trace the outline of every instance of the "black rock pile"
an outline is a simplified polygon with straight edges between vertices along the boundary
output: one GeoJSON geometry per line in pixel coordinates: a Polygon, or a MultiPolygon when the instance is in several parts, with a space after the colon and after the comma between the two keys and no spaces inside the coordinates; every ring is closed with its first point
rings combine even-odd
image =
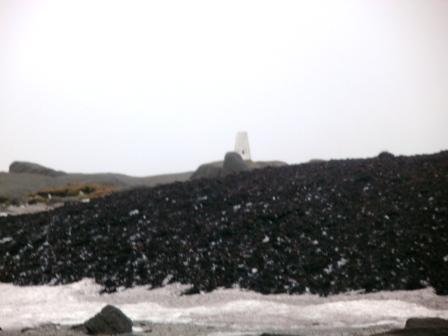
{"type": "Polygon", "coordinates": [[[384,156],[372,159],[332,161],[257,170],[209,180],[205,179],[119,193],[84,204],[69,204],[52,212],[14,217],[0,218],[0,282],[10,282],[21,285],[69,283],[87,277],[94,278],[109,292],[120,286],[151,285],[155,287],[175,282],[193,285],[189,293],[236,286],[264,293],[296,293],[309,292],[325,295],[353,290],[377,291],[382,290],[414,289],[433,286],[439,294],[448,294],[448,151],[432,155],[405,157],[384,156]]]}

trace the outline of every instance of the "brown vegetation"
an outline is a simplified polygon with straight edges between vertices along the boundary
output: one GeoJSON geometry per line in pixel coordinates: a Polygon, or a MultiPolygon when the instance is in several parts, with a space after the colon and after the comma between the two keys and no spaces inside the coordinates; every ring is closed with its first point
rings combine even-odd
{"type": "Polygon", "coordinates": [[[92,199],[110,194],[117,190],[112,186],[107,184],[91,183],[70,183],[62,187],[50,188],[43,189],[29,195],[29,203],[46,202],[50,198],[54,197],[63,198],[78,198],[76,199],[88,198],[92,199]]]}

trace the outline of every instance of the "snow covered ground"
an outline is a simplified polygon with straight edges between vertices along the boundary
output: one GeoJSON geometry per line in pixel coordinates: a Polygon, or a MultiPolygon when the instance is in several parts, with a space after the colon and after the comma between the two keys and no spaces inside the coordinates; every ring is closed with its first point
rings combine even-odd
{"type": "Polygon", "coordinates": [[[20,287],[9,284],[0,284],[0,326],[4,329],[14,329],[39,325],[45,323],[75,324],[80,323],[93,316],[106,304],[114,304],[120,308],[135,321],[148,321],[160,323],[180,323],[213,326],[236,332],[256,332],[273,330],[290,331],[306,329],[311,330],[384,326],[402,327],[408,317],[435,317],[448,318],[448,297],[436,296],[431,288],[415,291],[382,292],[371,294],[352,293],[324,298],[312,295],[264,295],[238,289],[220,289],[210,293],[190,296],[179,296],[186,287],[179,285],[170,285],[163,288],[148,290],[145,286],[129,289],[113,294],[99,295],[100,287],[92,280],[86,279],[79,282],[62,286],[44,286],[20,287]]]}

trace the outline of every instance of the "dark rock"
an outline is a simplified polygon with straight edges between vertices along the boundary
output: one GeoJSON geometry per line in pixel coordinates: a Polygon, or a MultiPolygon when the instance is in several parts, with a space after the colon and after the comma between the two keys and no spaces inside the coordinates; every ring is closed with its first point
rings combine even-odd
{"type": "Polygon", "coordinates": [[[222,171],[223,176],[250,170],[249,169],[249,168],[242,158],[241,155],[235,152],[228,152],[225,156],[223,166],[223,173],[222,171]]]}
{"type": "Polygon", "coordinates": [[[379,159],[386,160],[390,160],[395,158],[395,156],[391,153],[386,151],[382,151],[384,152],[381,152],[378,156],[379,159]]]}
{"type": "MultiPolygon", "coordinates": [[[[229,162],[226,164],[229,166],[228,171],[224,171],[224,161],[219,161],[201,165],[192,175],[189,179],[194,180],[204,178],[210,179],[222,177],[228,175],[232,173],[232,168],[236,164],[229,162]]],[[[281,167],[289,165],[285,162],[279,161],[243,161],[242,165],[240,161],[236,166],[242,168],[234,172],[242,171],[260,169],[276,167],[281,167]]],[[[238,157],[236,160],[239,161],[238,157]]]]}
{"type": "Polygon", "coordinates": [[[428,328],[430,329],[424,329],[419,328],[421,329],[405,329],[395,330],[383,333],[372,335],[375,336],[448,336],[448,329],[443,328],[441,329],[434,328],[434,329],[428,328]]]}
{"type": "Polygon", "coordinates": [[[0,217],[1,237],[11,237],[8,243],[0,244],[0,281],[19,285],[56,284],[70,283],[85,278],[93,278],[108,292],[118,288],[140,285],[163,286],[167,281],[193,285],[190,293],[213,290],[218,287],[230,288],[234,286],[263,293],[305,293],[307,287],[312,294],[326,295],[358,290],[369,292],[416,289],[432,286],[439,295],[448,291],[448,151],[437,154],[407,157],[400,156],[392,160],[373,159],[328,161],[317,164],[306,164],[274,168],[256,169],[249,173],[234,174],[214,179],[205,179],[126,191],[93,200],[89,204],[71,203],[50,212],[23,216],[0,217]]]}
{"type": "Polygon", "coordinates": [[[122,311],[115,307],[110,305],[108,305],[102,309],[101,312],[96,315],[84,323],[84,326],[88,333],[89,334],[97,335],[100,334],[119,334],[128,333],[132,332],[132,322],[122,311]]]}
{"type": "Polygon", "coordinates": [[[226,154],[223,162],[217,162],[206,164],[201,165],[194,173],[191,178],[192,180],[204,178],[210,179],[222,177],[232,174],[244,171],[250,170],[250,167],[245,162],[239,154],[235,152],[230,152],[226,154]]]}
{"type": "Polygon", "coordinates": [[[217,178],[222,176],[222,167],[219,165],[211,163],[212,164],[204,164],[198,167],[198,168],[193,174],[191,177],[192,180],[197,179],[206,178],[208,179],[213,178],[217,178]]]}
{"type": "Polygon", "coordinates": [[[15,161],[10,165],[9,170],[10,173],[25,173],[42,175],[54,177],[65,175],[66,175],[66,173],[61,171],[57,171],[53,169],[45,167],[35,163],[27,162],[15,161]]]}
{"type": "Polygon", "coordinates": [[[412,318],[407,320],[405,327],[407,329],[424,328],[428,329],[429,328],[447,328],[448,331],[448,320],[443,319],[439,318],[412,318]]]}

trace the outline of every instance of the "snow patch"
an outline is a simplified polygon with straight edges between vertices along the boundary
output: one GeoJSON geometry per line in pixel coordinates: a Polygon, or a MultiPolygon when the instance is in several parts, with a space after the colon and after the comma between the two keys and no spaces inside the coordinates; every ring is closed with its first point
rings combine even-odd
{"type": "Polygon", "coordinates": [[[0,283],[0,312],[2,327],[8,329],[34,326],[45,323],[77,324],[81,323],[94,315],[107,304],[114,304],[132,319],[164,323],[189,323],[214,326],[231,325],[242,330],[260,330],[273,329],[292,330],[296,328],[349,327],[360,327],[390,324],[402,328],[407,318],[418,316],[448,318],[448,301],[436,296],[431,288],[416,291],[382,292],[371,294],[350,293],[323,298],[309,294],[299,295],[264,295],[238,289],[221,289],[201,295],[181,296],[180,293],[188,287],[177,284],[150,290],[145,286],[124,290],[117,293],[99,295],[101,287],[92,280],[87,279],[69,285],[55,286],[38,286],[22,287],[0,283]]]}
{"type": "Polygon", "coordinates": [[[137,209],[133,209],[135,210],[132,210],[129,212],[129,216],[135,216],[139,214],[139,210],[137,209]]]}
{"type": "Polygon", "coordinates": [[[7,237],[0,239],[0,244],[8,243],[9,242],[13,240],[13,238],[11,237],[7,237]]]}

